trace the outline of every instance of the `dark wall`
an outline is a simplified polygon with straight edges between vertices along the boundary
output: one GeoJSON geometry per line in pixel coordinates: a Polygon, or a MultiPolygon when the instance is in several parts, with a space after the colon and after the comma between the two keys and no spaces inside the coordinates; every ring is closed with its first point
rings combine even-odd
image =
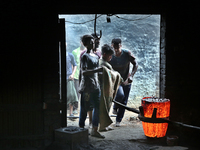
{"type": "MultiPolygon", "coordinates": [[[[199,61],[197,51],[199,48],[199,28],[198,30],[199,14],[195,3],[183,3],[179,4],[169,3],[163,3],[155,1],[143,1],[129,4],[122,1],[120,5],[113,3],[104,5],[91,1],[88,5],[83,2],[76,7],[74,2],[56,3],[22,2],[15,2],[7,1],[2,4],[1,12],[1,37],[3,37],[1,44],[2,48],[0,53],[1,59],[1,97],[0,104],[12,104],[17,105],[23,103],[41,103],[45,101],[58,101],[58,95],[58,28],[57,24],[58,20],[58,14],[65,13],[132,13],[147,14],[152,13],[165,14],[166,18],[166,86],[165,97],[171,99],[171,120],[178,121],[193,125],[200,126],[200,122],[198,118],[200,117],[199,108],[199,83],[198,75],[199,61]],[[13,90],[18,89],[21,82],[25,90],[21,89],[21,97],[16,98],[15,94],[19,92],[9,93],[13,90]],[[31,99],[31,91],[36,90],[40,93],[37,98],[31,99]],[[12,93],[12,97],[6,97],[12,93]],[[91,4],[96,7],[90,8],[91,4]],[[26,91],[27,87],[31,90],[26,91]],[[37,86],[33,86],[34,82],[37,86]],[[27,98],[23,98],[25,94],[27,98]]],[[[197,133],[196,130],[185,129],[181,129],[182,134],[190,137],[192,133],[197,133]]],[[[44,133],[48,133],[50,129],[43,128],[44,133]]],[[[6,124],[4,129],[1,126],[1,130],[9,130],[6,124]]],[[[4,116],[5,119],[10,116],[4,116]]],[[[48,128],[54,128],[54,125],[48,128]]],[[[25,131],[24,135],[28,135],[25,131]]]]}
{"type": "MultiPolygon", "coordinates": [[[[199,86],[199,81],[197,72],[200,64],[198,60],[199,38],[199,31],[197,23],[195,23],[199,21],[199,14],[195,6],[189,4],[187,5],[179,6],[171,12],[167,11],[168,13],[166,21],[167,25],[166,38],[166,74],[166,97],[171,99],[171,120],[178,121],[188,124],[198,126],[200,127],[200,119],[199,121],[200,114],[199,109],[200,101],[198,100],[199,86]]],[[[200,132],[191,128],[186,128],[182,127],[178,128],[170,126],[173,132],[172,133],[176,131],[179,132],[179,136],[184,137],[186,136],[189,137],[187,141],[192,141],[197,143],[198,136],[200,132]]]]}
{"type": "Polygon", "coordinates": [[[56,13],[52,5],[36,2],[31,3],[23,1],[16,2],[7,1],[3,3],[1,10],[1,45],[0,60],[1,86],[0,107],[1,105],[0,113],[0,117],[2,120],[0,124],[0,136],[1,138],[0,147],[17,146],[21,143],[21,146],[26,145],[40,145],[44,144],[44,139],[47,138],[53,139],[53,129],[61,127],[60,110],[43,110],[43,103],[53,103],[54,106],[59,103],[59,90],[58,57],[58,31],[56,13]]]}

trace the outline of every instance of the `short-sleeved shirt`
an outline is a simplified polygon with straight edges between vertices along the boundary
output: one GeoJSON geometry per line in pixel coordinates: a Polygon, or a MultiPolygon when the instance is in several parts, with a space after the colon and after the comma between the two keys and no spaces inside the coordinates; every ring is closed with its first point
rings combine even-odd
{"type": "Polygon", "coordinates": [[[67,80],[72,73],[72,66],[77,66],[76,62],[73,55],[71,54],[73,53],[66,52],[66,67],[67,69],[66,70],[67,80]]]}
{"type": "Polygon", "coordinates": [[[114,55],[112,55],[112,58],[110,62],[109,62],[114,70],[119,72],[124,81],[128,78],[129,74],[129,72],[130,64],[131,60],[135,59],[135,58],[131,53],[130,51],[122,49],[122,52],[120,56],[118,57],[117,57],[114,55]]]}
{"type": "MultiPolygon", "coordinates": [[[[95,52],[93,53],[96,54],[99,58],[100,60],[101,56],[101,51],[99,49],[95,52]]],[[[80,56],[80,60],[82,56],[85,52],[86,54],[87,49],[85,49],[85,50],[81,52],[80,56]]]]}
{"type": "MultiPolygon", "coordinates": [[[[86,76],[82,75],[81,77],[80,88],[80,92],[87,92],[89,93],[96,90],[100,90],[100,86],[98,80],[98,73],[95,73],[91,75],[84,75],[86,76]]],[[[86,69],[90,70],[91,69],[95,69],[99,67],[99,60],[98,56],[94,55],[95,56],[91,56],[89,53],[84,53],[81,58],[81,70],[86,70],[86,69]]]]}
{"type": "MultiPolygon", "coordinates": [[[[75,79],[79,79],[79,75],[80,65],[80,57],[81,51],[79,46],[78,48],[72,51],[72,53],[74,56],[75,60],[77,64],[77,68],[75,73],[74,76],[75,79]]],[[[84,49],[84,51],[85,51],[85,50],[84,49]]]]}

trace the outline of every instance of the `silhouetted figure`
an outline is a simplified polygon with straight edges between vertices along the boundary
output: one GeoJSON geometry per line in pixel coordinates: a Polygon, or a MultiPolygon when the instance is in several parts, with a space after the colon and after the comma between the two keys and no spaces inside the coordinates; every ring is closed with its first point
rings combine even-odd
{"type": "Polygon", "coordinates": [[[99,116],[99,110],[100,98],[101,94],[100,87],[98,79],[98,73],[88,74],[85,71],[92,69],[97,69],[99,66],[99,59],[97,55],[95,55],[93,50],[94,48],[94,38],[90,35],[84,35],[82,39],[83,45],[87,48],[87,52],[82,55],[81,60],[81,66],[80,64],[81,72],[80,86],[81,98],[80,116],[79,119],[79,126],[82,128],[84,128],[87,115],[88,107],[89,109],[90,105],[91,102],[94,108],[93,110],[92,125],[93,125],[92,129],[91,136],[93,136],[101,138],[106,138],[98,132],[99,116]]]}

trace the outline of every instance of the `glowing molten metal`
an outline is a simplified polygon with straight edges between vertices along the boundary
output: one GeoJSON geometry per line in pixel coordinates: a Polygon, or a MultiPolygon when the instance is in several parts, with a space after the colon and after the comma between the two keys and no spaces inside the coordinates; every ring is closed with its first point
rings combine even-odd
{"type": "MultiPolygon", "coordinates": [[[[147,117],[151,119],[154,108],[157,108],[156,118],[168,118],[170,113],[170,100],[168,99],[160,99],[152,97],[144,97],[142,100],[142,104],[144,113],[144,117],[147,117]]],[[[164,137],[166,133],[168,127],[168,123],[154,123],[142,122],[143,126],[144,134],[149,137],[153,137],[156,138],[164,137]]]]}

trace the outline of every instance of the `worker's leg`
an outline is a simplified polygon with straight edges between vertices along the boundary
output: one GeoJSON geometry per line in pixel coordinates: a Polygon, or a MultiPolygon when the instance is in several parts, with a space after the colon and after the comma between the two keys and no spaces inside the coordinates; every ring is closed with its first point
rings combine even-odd
{"type": "MultiPolygon", "coordinates": [[[[127,85],[123,86],[123,92],[122,92],[124,95],[124,97],[121,102],[122,104],[127,105],[128,101],[128,99],[131,87],[131,83],[130,85],[127,85]]],[[[124,107],[119,106],[119,108],[116,119],[117,122],[121,122],[122,119],[124,115],[125,109],[124,107]]]]}
{"type": "Polygon", "coordinates": [[[86,93],[82,92],[81,96],[81,100],[80,104],[81,102],[80,108],[79,123],[79,127],[84,127],[85,126],[85,122],[87,115],[87,110],[85,104],[85,100],[84,96],[85,98],[85,94],[86,93]]]}

